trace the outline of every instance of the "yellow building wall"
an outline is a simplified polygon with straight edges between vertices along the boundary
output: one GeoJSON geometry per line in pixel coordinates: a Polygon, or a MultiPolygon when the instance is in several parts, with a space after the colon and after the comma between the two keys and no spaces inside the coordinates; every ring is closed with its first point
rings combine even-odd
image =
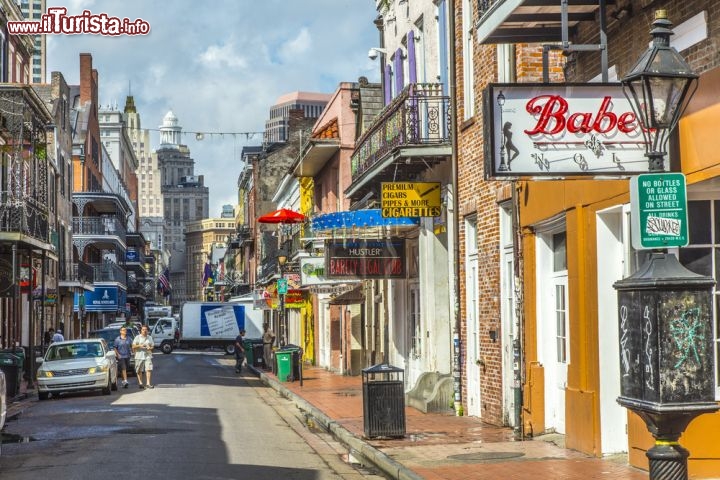
{"type": "MultiPolygon", "coordinates": [[[[523,182],[520,197],[521,226],[525,232],[523,245],[525,266],[525,350],[526,382],[524,394],[524,423],[526,432],[540,433],[544,428],[544,368],[538,361],[537,342],[536,281],[533,225],[559,214],[565,214],[567,236],[568,284],[570,288],[570,358],[566,396],[566,446],[589,454],[600,455],[599,370],[597,299],[597,278],[596,213],[600,210],[629,202],[629,180],[564,180],[564,181],[523,182]]],[[[717,125],[720,120],[720,105],[715,105],[683,118],[679,135],[683,169],[689,185],[720,176],[720,151],[713,140],[717,137],[717,125]]],[[[696,478],[720,477],[720,412],[698,418],[692,423],[680,440],[681,444],[690,451],[689,474],[696,478]]],[[[629,461],[632,465],[647,469],[646,451],[654,442],[643,421],[629,411],[628,418],[629,461]]]]}

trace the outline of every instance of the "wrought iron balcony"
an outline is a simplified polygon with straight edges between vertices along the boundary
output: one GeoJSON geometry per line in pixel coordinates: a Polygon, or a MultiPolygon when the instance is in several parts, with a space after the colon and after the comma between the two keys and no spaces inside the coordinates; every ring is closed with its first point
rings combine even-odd
{"type": "Polygon", "coordinates": [[[21,202],[7,192],[0,192],[0,233],[15,233],[23,235],[45,243],[49,243],[49,216],[47,207],[39,203],[30,197],[25,197],[21,202]]]}
{"type": "Polygon", "coordinates": [[[92,283],[94,280],[94,269],[89,265],[81,261],[77,262],[69,261],[70,260],[59,263],[59,280],[62,282],[72,282],[81,284],[86,283],[92,283]]]}
{"type": "Polygon", "coordinates": [[[73,217],[73,235],[83,235],[99,237],[110,236],[117,236],[124,240],[126,236],[127,232],[126,228],[123,224],[117,217],[109,216],[103,217],[73,217]]]}
{"type": "Polygon", "coordinates": [[[451,114],[449,97],[442,94],[442,84],[434,83],[417,83],[408,85],[378,116],[368,129],[356,143],[356,147],[351,158],[351,176],[354,181],[372,167],[386,158],[396,149],[403,147],[429,145],[450,144],[451,114]]]}
{"type": "Polygon", "coordinates": [[[0,190],[0,236],[7,234],[16,234],[15,241],[30,243],[43,249],[49,248],[49,220],[48,197],[49,193],[48,180],[48,159],[46,129],[52,119],[43,103],[30,85],[4,84],[0,86],[0,141],[3,159],[1,187],[7,190],[0,190]]]}
{"type": "Polygon", "coordinates": [[[103,282],[114,282],[126,285],[126,271],[117,264],[110,262],[105,262],[101,264],[90,264],[94,271],[94,283],[103,282]]]}

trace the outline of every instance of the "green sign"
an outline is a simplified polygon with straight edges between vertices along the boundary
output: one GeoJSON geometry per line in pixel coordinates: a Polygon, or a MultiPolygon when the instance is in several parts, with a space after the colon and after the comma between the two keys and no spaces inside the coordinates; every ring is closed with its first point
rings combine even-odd
{"type": "Polygon", "coordinates": [[[285,278],[281,278],[277,280],[277,290],[278,294],[287,294],[288,290],[288,280],[285,278]]]}
{"type": "Polygon", "coordinates": [[[681,173],[671,173],[642,174],[632,178],[630,185],[632,229],[631,230],[633,247],[637,250],[687,246],[688,242],[687,197],[685,176],[681,173]]]}

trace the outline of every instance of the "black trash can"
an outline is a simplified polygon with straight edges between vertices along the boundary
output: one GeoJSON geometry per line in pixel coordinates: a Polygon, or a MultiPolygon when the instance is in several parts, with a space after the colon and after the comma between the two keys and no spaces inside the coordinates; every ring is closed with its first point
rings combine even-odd
{"type": "Polygon", "coordinates": [[[264,355],[264,351],[263,346],[262,339],[257,339],[257,341],[253,340],[251,347],[252,351],[253,359],[252,363],[253,367],[261,368],[265,368],[264,355]]]}
{"type": "Polygon", "coordinates": [[[10,351],[2,351],[0,354],[0,370],[2,370],[6,378],[6,393],[9,398],[13,398],[19,394],[20,383],[22,378],[23,364],[23,358],[10,351]]]}
{"type": "Polygon", "coordinates": [[[404,370],[388,364],[379,364],[362,370],[363,398],[364,432],[366,438],[385,437],[404,437],[406,431],[404,385],[404,370]]]}

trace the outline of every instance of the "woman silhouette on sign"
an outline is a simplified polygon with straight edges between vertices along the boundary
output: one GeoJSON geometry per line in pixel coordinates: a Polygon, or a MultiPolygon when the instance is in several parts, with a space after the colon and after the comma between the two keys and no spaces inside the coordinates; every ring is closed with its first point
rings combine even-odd
{"type": "Polygon", "coordinates": [[[513,159],[519,155],[519,151],[514,145],[512,141],[512,134],[511,129],[512,123],[508,121],[504,124],[503,129],[504,143],[508,158],[507,162],[508,170],[510,170],[510,166],[513,159]],[[510,153],[513,152],[513,155],[510,153]]]}

